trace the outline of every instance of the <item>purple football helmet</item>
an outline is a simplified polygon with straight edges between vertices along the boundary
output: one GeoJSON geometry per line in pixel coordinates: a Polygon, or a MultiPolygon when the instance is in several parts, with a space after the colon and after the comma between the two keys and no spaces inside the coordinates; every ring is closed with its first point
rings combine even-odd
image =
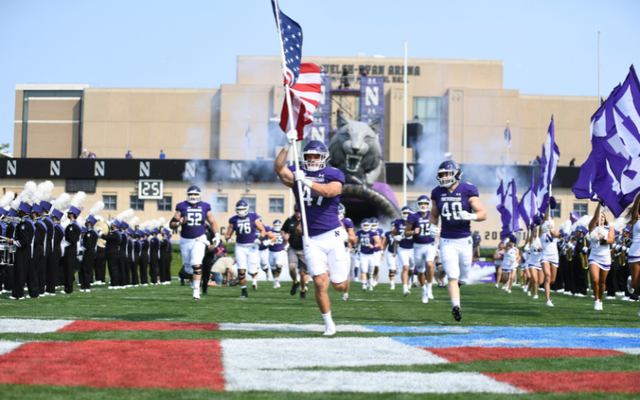
{"type": "Polygon", "coordinates": [[[428,212],[430,210],[431,204],[430,198],[426,195],[422,195],[418,198],[417,202],[418,206],[418,211],[424,213],[428,212]]]}
{"type": "Polygon", "coordinates": [[[192,204],[196,204],[200,202],[201,198],[201,192],[200,188],[194,185],[188,188],[187,193],[187,199],[188,203],[192,204]]]}
{"type": "Polygon", "coordinates": [[[244,200],[240,200],[236,203],[235,210],[238,217],[243,218],[247,216],[249,212],[249,208],[248,203],[244,200]]]}
{"type": "Polygon", "coordinates": [[[327,162],[329,159],[329,153],[324,143],[320,141],[316,140],[312,140],[304,146],[302,153],[302,167],[308,171],[313,172],[323,169],[327,166],[327,162]],[[306,160],[306,155],[316,154],[320,155],[320,160],[306,160]]]}
{"type": "Polygon", "coordinates": [[[461,180],[462,173],[458,164],[452,160],[447,160],[440,164],[437,173],[437,179],[440,186],[446,188],[450,187],[461,180]]]}

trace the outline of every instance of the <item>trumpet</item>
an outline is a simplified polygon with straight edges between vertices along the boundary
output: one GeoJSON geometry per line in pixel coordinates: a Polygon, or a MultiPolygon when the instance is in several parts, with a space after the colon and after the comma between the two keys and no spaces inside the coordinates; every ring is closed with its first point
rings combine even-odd
{"type": "Polygon", "coordinates": [[[12,222],[18,223],[22,221],[22,219],[18,217],[13,217],[5,216],[5,217],[1,219],[1,221],[6,222],[7,222],[14,223],[12,222]]]}

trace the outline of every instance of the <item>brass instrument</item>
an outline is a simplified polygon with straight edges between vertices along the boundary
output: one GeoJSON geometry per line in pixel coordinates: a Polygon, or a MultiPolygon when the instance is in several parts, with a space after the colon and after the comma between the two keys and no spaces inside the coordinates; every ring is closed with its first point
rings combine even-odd
{"type": "MultiPolygon", "coordinates": [[[[621,250],[619,254],[618,253],[618,258],[620,266],[623,267],[627,264],[627,260],[628,256],[626,252],[621,250]]],[[[629,248],[631,244],[631,242],[630,238],[623,238],[622,242],[622,246],[629,248]]]]}
{"type": "Polygon", "coordinates": [[[588,255],[583,252],[582,248],[586,247],[587,243],[586,239],[582,238],[578,243],[577,247],[579,250],[578,254],[580,263],[581,263],[582,268],[586,270],[589,269],[588,259],[588,255]]]}
{"type": "MultiPolygon", "coordinates": [[[[94,227],[94,229],[101,228],[103,236],[110,233],[110,228],[108,224],[106,222],[102,221],[97,221],[94,227]]],[[[97,246],[101,248],[105,248],[106,244],[106,242],[104,239],[98,238],[97,242],[97,246]]]]}
{"type": "Polygon", "coordinates": [[[572,243],[573,239],[571,238],[566,242],[565,246],[566,252],[565,250],[566,256],[566,258],[569,263],[571,263],[573,259],[573,250],[569,245],[572,243]]]}

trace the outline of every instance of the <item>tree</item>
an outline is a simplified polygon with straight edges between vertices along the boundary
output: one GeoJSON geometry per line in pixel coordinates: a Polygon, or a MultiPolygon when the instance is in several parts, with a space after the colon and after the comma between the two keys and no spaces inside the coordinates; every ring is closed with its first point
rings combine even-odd
{"type": "Polygon", "coordinates": [[[0,143],[0,158],[4,158],[7,157],[8,152],[7,151],[10,146],[10,143],[0,143]]]}

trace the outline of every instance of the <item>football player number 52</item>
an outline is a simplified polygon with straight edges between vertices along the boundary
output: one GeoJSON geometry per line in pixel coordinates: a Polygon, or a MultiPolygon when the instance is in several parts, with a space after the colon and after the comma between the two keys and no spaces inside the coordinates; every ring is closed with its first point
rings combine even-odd
{"type": "Polygon", "coordinates": [[[460,213],[462,210],[462,206],[461,202],[447,202],[443,203],[441,215],[448,220],[454,219],[455,220],[460,220],[460,213]]]}
{"type": "Polygon", "coordinates": [[[201,213],[189,212],[191,213],[187,213],[187,225],[190,226],[200,226],[202,222],[202,213],[201,213]]]}

